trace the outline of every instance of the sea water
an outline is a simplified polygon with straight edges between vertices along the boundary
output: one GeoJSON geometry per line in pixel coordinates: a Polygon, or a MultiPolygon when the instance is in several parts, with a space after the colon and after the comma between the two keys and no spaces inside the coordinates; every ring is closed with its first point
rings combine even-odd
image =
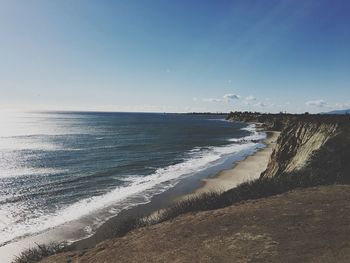
{"type": "MultiPolygon", "coordinates": [[[[208,168],[229,155],[247,155],[262,146],[258,141],[264,138],[265,134],[257,132],[252,125],[236,122],[225,121],[221,115],[199,115],[177,114],[141,113],[69,112],[46,112],[16,113],[12,112],[0,115],[0,246],[13,242],[27,236],[34,235],[88,215],[96,215],[95,224],[100,223],[107,217],[98,218],[98,211],[107,211],[110,216],[115,215],[122,210],[139,204],[149,202],[154,195],[165,191],[184,179],[208,168]]],[[[93,226],[86,225],[85,231],[89,235],[93,226]]]]}

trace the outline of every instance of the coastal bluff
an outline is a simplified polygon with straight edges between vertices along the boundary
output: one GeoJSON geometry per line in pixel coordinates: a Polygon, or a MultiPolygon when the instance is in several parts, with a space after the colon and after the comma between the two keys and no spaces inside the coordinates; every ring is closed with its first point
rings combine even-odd
{"type": "Polygon", "coordinates": [[[269,114],[238,112],[231,112],[228,116],[228,120],[237,121],[261,123],[265,130],[276,130],[281,132],[277,140],[275,148],[272,153],[266,170],[262,173],[261,177],[268,177],[283,176],[287,174],[303,174],[311,176],[321,184],[336,183],[350,183],[350,115],[337,116],[333,115],[287,114],[269,114]]]}

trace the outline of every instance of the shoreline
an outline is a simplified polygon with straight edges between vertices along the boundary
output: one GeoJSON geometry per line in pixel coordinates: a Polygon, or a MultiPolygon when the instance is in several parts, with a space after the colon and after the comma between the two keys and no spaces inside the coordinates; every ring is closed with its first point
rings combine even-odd
{"type": "Polygon", "coordinates": [[[253,154],[248,156],[243,160],[239,161],[230,169],[222,171],[213,178],[207,178],[202,180],[203,184],[202,186],[195,190],[193,194],[201,194],[201,193],[217,191],[221,192],[226,191],[233,188],[242,183],[259,178],[262,172],[266,170],[270,157],[274,148],[276,144],[277,139],[280,133],[276,131],[265,131],[268,137],[262,141],[266,146],[266,147],[257,151],[253,154]]]}
{"type": "MultiPolygon", "coordinates": [[[[243,182],[260,176],[261,172],[265,170],[275,142],[278,136],[279,132],[264,131],[259,128],[259,124],[256,123],[256,131],[266,132],[267,138],[262,141],[266,146],[262,149],[258,150],[251,155],[244,157],[239,157],[233,160],[231,159],[229,164],[226,164],[225,168],[218,171],[211,171],[211,175],[206,174],[199,176],[185,178],[172,188],[164,192],[154,196],[149,203],[141,204],[126,210],[121,211],[119,214],[109,219],[97,228],[96,232],[89,237],[74,241],[69,246],[73,249],[79,250],[92,247],[100,242],[112,237],[111,235],[115,226],[120,222],[128,218],[141,215],[146,216],[165,208],[175,201],[194,194],[198,194],[203,192],[217,190],[227,190],[234,187],[243,182]],[[248,169],[252,167],[253,165],[255,169],[248,169]],[[248,178],[246,175],[247,171],[249,174],[248,178]],[[253,164],[258,162],[258,166],[253,164]],[[248,166],[245,168],[241,166],[248,166]]],[[[20,249],[22,241],[20,241],[6,247],[14,252],[15,248],[20,249]]],[[[30,245],[27,242],[25,246],[30,245]]]]}
{"type": "Polygon", "coordinates": [[[171,204],[177,201],[188,197],[206,192],[219,191],[224,191],[236,187],[237,185],[246,181],[257,179],[266,168],[280,132],[274,131],[265,131],[259,127],[260,123],[253,123],[257,125],[256,131],[265,132],[267,137],[262,141],[265,147],[248,156],[235,162],[233,167],[231,162],[230,168],[221,171],[217,173],[212,177],[202,177],[204,178],[193,177],[185,178],[178,184],[172,188],[158,195],[155,195],[149,203],[139,205],[127,210],[122,211],[116,216],[111,218],[101,225],[93,235],[87,238],[73,242],[70,247],[78,250],[90,248],[107,239],[114,226],[126,219],[135,216],[143,215],[148,216],[168,207],[171,204]],[[249,174],[248,178],[245,173],[249,174]]]}

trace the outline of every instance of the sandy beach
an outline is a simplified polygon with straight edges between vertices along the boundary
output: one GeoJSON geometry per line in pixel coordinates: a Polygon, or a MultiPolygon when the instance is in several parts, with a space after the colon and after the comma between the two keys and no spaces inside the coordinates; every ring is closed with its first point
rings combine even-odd
{"type": "Polygon", "coordinates": [[[190,177],[182,181],[171,189],[159,195],[154,196],[151,202],[149,203],[137,206],[128,210],[122,211],[121,213],[105,222],[102,226],[99,227],[94,235],[86,239],[75,242],[74,247],[77,249],[82,249],[91,247],[104,240],[115,226],[124,219],[130,217],[137,215],[144,215],[146,216],[151,214],[155,215],[174,202],[188,197],[194,194],[199,194],[204,192],[217,191],[224,191],[235,187],[240,183],[258,178],[262,172],[266,169],[270,156],[273,150],[280,132],[272,131],[266,131],[267,137],[264,141],[266,147],[249,156],[243,160],[236,163],[236,164],[233,168],[221,171],[215,177],[199,179],[195,177],[190,177]]]}
{"type": "Polygon", "coordinates": [[[203,179],[203,186],[195,190],[194,194],[198,194],[206,192],[221,191],[225,191],[231,189],[244,182],[252,180],[259,178],[260,174],[266,169],[269,159],[274,148],[278,137],[281,132],[271,131],[267,131],[267,138],[263,141],[267,146],[263,149],[258,151],[254,154],[239,162],[231,169],[222,171],[216,177],[212,178],[203,179]]]}

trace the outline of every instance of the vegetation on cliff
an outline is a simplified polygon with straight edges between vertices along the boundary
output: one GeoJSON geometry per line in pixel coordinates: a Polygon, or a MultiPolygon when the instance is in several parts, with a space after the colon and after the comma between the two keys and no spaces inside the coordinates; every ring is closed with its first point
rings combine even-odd
{"type": "Polygon", "coordinates": [[[307,111],[303,114],[295,114],[283,113],[273,114],[269,113],[249,112],[239,112],[231,112],[227,115],[226,119],[244,122],[251,122],[262,123],[264,128],[272,130],[281,131],[287,126],[292,124],[296,125],[298,123],[304,123],[325,124],[337,124],[343,127],[349,126],[350,122],[350,115],[343,115],[321,114],[309,114],[307,111]]]}
{"type": "Polygon", "coordinates": [[[13,263],[27,263],[40,262],[43,258],[63,252],[67,251],[68,247],[66,243],[62,242],[63,243],[51,243],[47,245],[43,244],[41,245],[37,244],[37,246],[24,251],[17,257],[13,260],[13,263]]]}
{"type": "Polygon", "coordinates": [[[293,174],[308,177],[316,178],[320,184],[345,183],[350,183],[350,115],[336,115],[286,114],[282,113],[278,114],[267,114],[244,112],[232,112],[228,115],[228,119],[233,121],[256,122],[263,123],[265,128],[281,131],[275,148],[271,156],[267,169],[262,175],[264,177],[285,177],[293,174]]]}

